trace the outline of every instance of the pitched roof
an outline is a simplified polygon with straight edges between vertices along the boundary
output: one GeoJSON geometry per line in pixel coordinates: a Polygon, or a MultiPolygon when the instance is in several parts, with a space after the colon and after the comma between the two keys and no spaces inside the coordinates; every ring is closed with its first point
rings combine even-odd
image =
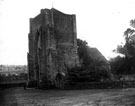
{"type": "Polygon", "coordinates": [[[96,48],[94,48],[88,47],[88,51],[90,56],[94,59],[98,59],[99,61],[103,61],[107,63],[108,63],[107,59],[103,56],[101,52],[96,48]]]}

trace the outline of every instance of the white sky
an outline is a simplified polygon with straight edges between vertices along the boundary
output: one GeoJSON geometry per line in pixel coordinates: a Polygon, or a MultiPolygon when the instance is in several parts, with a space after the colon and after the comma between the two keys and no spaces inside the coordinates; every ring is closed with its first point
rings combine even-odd
{"type": "Polygon", "coordinates": [[[65,13],[70,14],[76,14],[77,26],[77,37],[87,41],[90,47],[97,47],[106,58],[114,56],[114,53],[112,53],[112,50],[116,48],[118,44],[122,43],[123,37],[123,33],[129,26],[129,22],[130,20],[135,18],[135,0],[0,0],[0,64],[27,64],[28,41],[29,25],[29,19],[30,17],[34,17],[39,14],[41,9],[48,8],[50,9],[52,6],[52,1],[53,3],[53,7],[65,13]]]}

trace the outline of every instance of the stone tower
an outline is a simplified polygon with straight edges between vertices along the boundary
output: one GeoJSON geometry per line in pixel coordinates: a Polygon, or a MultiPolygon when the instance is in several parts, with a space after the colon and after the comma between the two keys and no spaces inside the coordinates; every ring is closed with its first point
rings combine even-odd
{"type": "Polygon", "coordinates": [[[36,81],[39,83],[37,84],[43,83],[47,86],[54,84],[59,87],[61,87],[64,78],[66,77],[68,69],[74,67],[79,64],[77,49],[77,44],[76,21],[76,17],[75,15],[71,15],[65,14],[53,8],[51,9],[42,9],[39,15],[38,15],[34,18],[30,18],[30,32],[28,37],[29,39],[28,65],[29,77],[29,81],[36,81]]]}

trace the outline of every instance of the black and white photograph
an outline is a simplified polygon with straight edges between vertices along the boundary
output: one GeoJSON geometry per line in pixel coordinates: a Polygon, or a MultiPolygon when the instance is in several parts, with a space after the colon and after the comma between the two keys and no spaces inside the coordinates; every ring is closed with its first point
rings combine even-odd
{"type": "Polygon", "coordinates": [[[0,0],[0,106],[135,106],[135,0],[0,0]]]}

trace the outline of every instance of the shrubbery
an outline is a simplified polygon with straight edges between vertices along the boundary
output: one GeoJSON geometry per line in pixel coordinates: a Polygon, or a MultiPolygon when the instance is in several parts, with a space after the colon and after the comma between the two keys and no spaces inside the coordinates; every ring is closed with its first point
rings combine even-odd
{"type": "Polygon", "coordinates": [[[94,58],[94,60],[90,55],[89,50],[87,49],[91,48],[87,46],[87,42],[85,41],[83,41],[79,39],[77,41],[78,49],[78,53],[80,62],[80,66],[77,66],[70,69],[68,69],[68,73],[67,82],[70,82],[68,83],[73,84],[79,82],[99,82],[103,81],[110,80],[111,76],[111,74],[106,63],[105,62],[94,58]]]}
{"type": "Polygon", "coordinates": [[[22,73],[18,75],[13,74],[13,75],[10,74],[6,75],[2,74],[4,75],[0,75],[0,81],[3,82],[1,81],[6,81],[19,80],[27,80],[28,78],[28,77],[27,73],[22,73]]]}
{"type": "Polygon", "coordinates": [[[68,79],[67,77],[68,82],[72,83],[83,82],[100,82],[110,80],[110,73],[109,73],[105,70],[97,70],[99,71],[90,70],[89,68],[81,66],[82,67],[76,67],[72,68],[69,70],[68,71],[68,79]]]}

